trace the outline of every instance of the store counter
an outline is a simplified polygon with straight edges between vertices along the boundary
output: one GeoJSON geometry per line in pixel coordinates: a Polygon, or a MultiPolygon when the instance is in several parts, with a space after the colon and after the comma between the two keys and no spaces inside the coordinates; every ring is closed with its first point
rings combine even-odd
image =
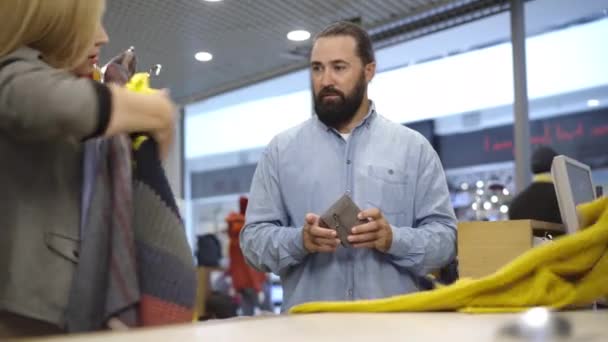
{"type": "MultiPolygon", "coordinates": [[[[220,341],[224,342],[237,341],[257,342],[280,341],[340,341],[344,342],[371,341],[524,341],[529,339],[514,338],[500,331],[513,322],[521,322],[522,315],[510,314],[472,315],[453,313],[430,313],[320,314],[269,316],[234,319],[160,328],[134,330],[123,332],[107,332],[46,339],[36,339],[28,341],[73,342],[157,342],[220,341]]],[[[597,311],[575,311],[556,313],[556,317],[564,318],[569,330],[568,337],[541,339],[537,341],[578,341],[595,342],[608,341],[608,309],[597,311]]]]}

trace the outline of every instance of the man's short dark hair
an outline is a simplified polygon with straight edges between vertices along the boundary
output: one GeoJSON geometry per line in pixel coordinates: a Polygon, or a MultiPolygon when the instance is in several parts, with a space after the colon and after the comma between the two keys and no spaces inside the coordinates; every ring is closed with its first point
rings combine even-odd
{"type": "Polygon", "coordinates": [[[356,53],[363,63],[363,66],[376,61],[375,60],[374,52],[371,39],[365,29],[358,25],[350,22],[337,22],[327,27],[315,36],[315,42],[320,38],[326,37],[343,36],[350,36],[356,41],[356,53]]]}
{"type": "Polygon", "coordinates": [[[531,160],[531,168],[533,173],[536,174],[550,172],[552,164],[553,158],[559,154],[550,147],[546,146],[540,146],[533,152],[531,160]]]}

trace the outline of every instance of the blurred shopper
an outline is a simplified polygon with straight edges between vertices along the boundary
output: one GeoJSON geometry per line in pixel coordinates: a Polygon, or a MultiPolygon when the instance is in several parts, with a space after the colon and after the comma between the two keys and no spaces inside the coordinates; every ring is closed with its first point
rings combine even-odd
{"type": "Polygon", "coordinates": [[[370,36],[360,27],[351,23],[340,22],[329,26],[318,34],[313,44],[310,62],[311,84],[316,115],[305,122],[276,136],[269,144],[259,161],[252,184],[246,225],[241,234],[241,246],[248,262],[260,270],[273,272],[280,275],[284,291],[283,310],[304,302],[320,300],[350,300],[386,297],[420,290],[419,277],[450,262],[455,256],[456,219],[451,204],[445,176],[437,154],[422,135],[397,123],[392,122],[377,114],[374,103],[367,98],[367,85],[375,76],[376,65],[370,36]],[[319,217],[343,194],[349,195],[362,210],[358,218],[368,222],[355,227],[348,239],[353,248],[342,247],[334,230],[319,226],[319,217]]]}
{"type": "Polygon", "coordinates": [[[119,86],[107,86],[78,76],[89,75],[98,59],[99,48],[109,41],[101,24],[105,0],[1,0],[0,13],[9,13],[0,24],[0,149],[0,163],[3,169],[0,185],[2,191],[0,225],[0,338],[51,334],[64,332],[66,328],[66,313],[75,270],[79,261],[82,178],[82,141],[95,137],[107,137],[130,132],[150,132],[165,152],[172,141],[175,121],[175,106],[163,92],[150,95],[135,94],[119,86]]]}
{"type": "Polygon", "coordinates": [[[247,264],[244,258],[239,242],[239,235],[245,223],[245,217],[248,201],[247,197],[241,196],[239,199],[239,212],[232,212],[225,218],[228,225],[228,232],[230,240],[229,245],[229,256],[230,262],[229,269],[229,273],[232,279],[232,285],[235,291],[239,294],[241,299],[240,303],[243,315],[250,316],[254,315],[255,309],[260,307],[260,293],[263,293],[264,288],[264,284],[267,278],[265,273],[257,271],[247,264]]]}
{"type": "Polygon", "coordinates": [[[534,175],[532,183],[512,200],[509,209],[509,217],[511,220],[524,219],[531,219],[555,223],[562,223],[559,207],[552,178],[550,173],[553,159],[557,154],[552,148],[545,146],[541,146],[534,151],[531,160],[531,168],[534,175]]]}

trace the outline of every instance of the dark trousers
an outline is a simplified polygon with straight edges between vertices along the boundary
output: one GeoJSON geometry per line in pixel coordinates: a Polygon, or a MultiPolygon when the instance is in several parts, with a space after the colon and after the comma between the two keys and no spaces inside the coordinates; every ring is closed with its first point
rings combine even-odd
{"type": "Polygon", "coordinates": [[[244,289],[240,290],[241,298],[241,305],[242,315],[247,316],[253,316],[255,312],[255,308],[259,306],[258,294],[255,289],[249,288],[244,289]]]}

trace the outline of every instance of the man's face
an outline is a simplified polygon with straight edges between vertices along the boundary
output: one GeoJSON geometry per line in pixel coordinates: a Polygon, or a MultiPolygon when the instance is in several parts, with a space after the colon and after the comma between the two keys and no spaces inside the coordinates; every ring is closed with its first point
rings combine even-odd
{"type": "Polygon", "coordinates": [[[364,66],[360,58],[356,53],[356,40],[349,36],[332,36],[320,38],[315,42],[311,54],[311,76],[314,98],[315,111],[321,121],[329,127],[338,128],[350,122],[366,97],[367,84],[373,75],[370,66],[374,63],[364,66]]]}

